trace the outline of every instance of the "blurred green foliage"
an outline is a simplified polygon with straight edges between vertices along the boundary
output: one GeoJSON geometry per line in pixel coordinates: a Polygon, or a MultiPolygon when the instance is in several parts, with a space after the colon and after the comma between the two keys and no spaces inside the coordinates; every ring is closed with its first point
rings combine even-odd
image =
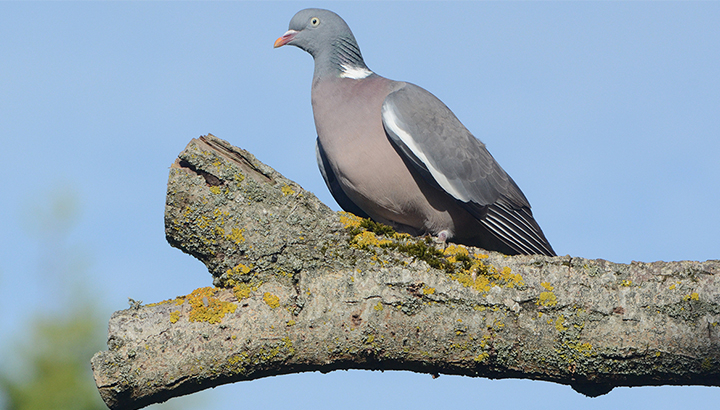
{"type": "MultiPolygon", "coordinates": [[[[85,244],[71,244],[69,237],[80,220],[79,196],[70,185],[60,183],[47,194],[32,198],[22,208],[28,234],[38,241],[37,259],[28,265],[30,272],[22,272],[39,278],[39,289],[17,289],[19,296],[16,303],[22,303],[26,318],[17,333],[8,338],[6,333],[2,334],[0,358],[0,410],[84,410],[107,409],[99,395],[92,376],[90,361],[94,353],[106,349],[106,322],[109,311],[98,302],[98,292],[93,291],[93,277],[88,275],[89,262],[85,244]],[[30,294],[39,294],[39,300],[33,297],[21,297],[30,294]]],[[[184,407],[194,399],[187,399],[151,406],[149,408],[175,409],[184,407]]]]}
{"type": "Polygon", "coordinates": [[[15,363],[0,373],[0,387],[5,397],[6,410],[84,410],[107,409],[99,396],[92,378],[89,361],[91,356],[104,347],[102,327],[94,314],[95,309],[90,305],[60,317],[39,317],[31,322],[29,334],[21,342],[16,351],[15,363]]]}
{"type": "Polygon", "coordinates": [[[4,343],[4,365],[0,370],[0,406],[8,410],[83,410],[106,409],[95,387],[89,361],[94,353],[104,348],[105,328],[97,306],[88,290],[86,271],[87,264],[82,262],[84,257],[68,244],[68,237],[79,220],[80,213],[78,195],[68,184],[58,184],[52,192],[31,199],[29,205],[23,207],[29,235],[38,241],[37,261],[29,265],[30,273],[41,278],[40,303],[27,302],[25,323],[18,333],[4,343]]]}

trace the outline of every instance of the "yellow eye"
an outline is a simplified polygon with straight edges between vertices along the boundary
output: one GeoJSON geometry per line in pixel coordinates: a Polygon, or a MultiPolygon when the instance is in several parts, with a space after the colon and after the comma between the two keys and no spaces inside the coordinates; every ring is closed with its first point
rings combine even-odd
{"type": "Polygon", "coordinates": [[[310,21],[311,26],[316,27],[320,24],[320,22],[319,18],[315,17],[313,17],[310,21]]]}

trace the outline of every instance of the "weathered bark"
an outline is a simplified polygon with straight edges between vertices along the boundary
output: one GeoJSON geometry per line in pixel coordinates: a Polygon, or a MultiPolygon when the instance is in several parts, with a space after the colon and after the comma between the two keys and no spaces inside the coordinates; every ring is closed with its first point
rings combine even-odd
{"type": "Polygon", "coordinates": [[[679,384],[720,386],[720,261],[632,263],[628,265],[573,257],[507,256],[451,245],[440,254],[426,241],[386,232],[384,236],[371,223],[359,228],[357,217],[331,211],[311,194],[246,153],[210,135],[193,140],[170,169],[165,219],[168,242],[206,263],[217,287],[201,288],[184,297],[116,312],[109,321],[109,350],[94,355],[92,362],[96,383],[105,402],[113,409],[133,409],[222,384],[293,372],[349,369],[404,370],[497,378],[528,378],[568,384],[586,395],[602,395],[616,386],[679,384]]]}

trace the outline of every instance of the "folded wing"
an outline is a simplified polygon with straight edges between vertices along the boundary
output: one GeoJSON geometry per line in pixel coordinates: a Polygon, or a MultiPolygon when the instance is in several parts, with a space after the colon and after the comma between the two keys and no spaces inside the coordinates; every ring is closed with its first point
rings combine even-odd
{"type": "Polygon", "coordinates": [[[520,254],[556,255],[532,215],[529,202],[514,181],[499,165],[481,142],[470,133],[444,103],[427,91],[413,84],[405,83],[402,87],[387,96],[382,107],[383,124],[387,135],[398,151],[425,179],[457,200],[495,236],[520,254]]]}

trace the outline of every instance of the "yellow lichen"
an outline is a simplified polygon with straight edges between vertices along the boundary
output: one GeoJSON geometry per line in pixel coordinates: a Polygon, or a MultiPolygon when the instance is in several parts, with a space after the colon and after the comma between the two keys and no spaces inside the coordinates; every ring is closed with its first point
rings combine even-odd
{"type": "Polygon", "coordinates": [[[431,295],[435,293],[435,288],[424,286],[422,291],[424,295],[431,295]]]}
{"type": "Polygon", "coordinates": [[[282,343],[283,341],[283,346],[281,346],[288,350],[287,351],[290,356],[294,355],[296,352],[295,348],[293,346],[292,340],[288,337],[286,336],[281,339],[282,343]]]}
{"type": "Polygon", "coordinates": [[[592,350],[593,349],[592,345],[588,342],[582,343],[576,342],[578,343],[567,343],[567,346],[573,349],[587,357],[589,357],[595,355],[592,350]]]}
{"type": "Polygon", "coordinates": [[[506,266],[500,271],[500,275],[501,281],[505,282],[505,286],[509,288],[516,288],[521,287],[525,285],[524,281],[521,275],[516,273],[512,273],[511,268],[506,266]]]}
{"type": "Polygon", "coordinates": [[[557,304],[557,299],[554,293],[552,292],[541,292],[536,303],[537,305],[541,305],[546,307],[553,306],[557,304]]]}
{"type": "Polygon", "coordinates": [[[288,326],[294,326],[296,323],[296,321],[292,319],[290,320],[285,324],[288,326]]]}
{"type": "Polygon", "coordinates": [[[363,219],[351,213],[347,212],[340,211],[339,216],[340,221],[344,226],[346,228],[359,228],[363,219]]]}
{"type": "Polygon", "coordinates": [[[281,190],[284,196],[295,194],[295,192],[290,186],[286,184],[281,187],[281,190]]]}
{"type": "Polygon", "coordinates": [[[365,248],[371,245],[375,246],[379,246],[386,245],[392,243],[392,241],[387,239],[379,239],[373,232],[367,231],[363,231],[354,237],[351,242],[352,245],[359,248],[365,248]]]}
{"type": "Polygon", "coordinates": [[[555,327],[558,332],[563,332],[567,330],[568,328],[564,326],[564,323],[565,319],[563,315],[560,315],[555,322],[555,327]]]}
{"type": "Polygon", "coordinates": [[[245,366],[248,362],[249,356],[247,352],[241,352],[233,355],[228,358],[228,364],[232,366],[236,372],[241,373],[245,371],[245,366]]]}
{"type": "Polygon", "coordinates": [[[189,314],[188,320],[193,322],[198,321],[205,321],[211,323],[219,323],[226,314],[234,312],[238,306],[235,303],[222,301],[214,297],[215,293],[219,289],[211,287],[203,287],[195,290],[189,295],[186,298],[191,307],[189,314]]]}
{"type": "Polygon", "coordinates": [[[230,276],[234,276],[248,274],[251,270],[252,268],[241,263],[239,263],[239,264],[232,268],[226,271],[226,275],[230,276]]]}
{"type": "Polygon", "coordinates": [[[236,244],[238,245],[244,242],[245,242],[244,234],[243,236],[244,229],[232,228],[230,234],[225,234],[225,238],[231,240],[236,244]]]}
{"type": "Polygon", "coordinates": [[[708,357],[704,359],[701,365],[701,370],[705,372],[708,372],[712,370],[713,368],[713,360],[710,358],[708,357]]]}
{"type": "Polygon", "coordinates": [[[457,247],[451,251],[451,258],[462,263],[454,272],[449,274],[450,278],[459,282],[466,287],[470,287],[480,292],[488,292],[493,286],[515,288],[525,286],[524,281],[521,275],[513,273],[509,267],[505,267],[500,270],[491,265],[486,265],[480,260],[488,257],[487,255],[475,254],[471,257],[463,254],[462,248],[457,247]]]}
{"type": "Polygon", "coordinates": [[[261,282],[253,283],[248,283],[242,282],[237,284],[237,285],[233,287],[233,292],[236,297],[238,301],[248,298],[255,291],[261,286],[261,282]]]}
{"type": "Polygon", "coordinates": [[[184,297],[181,296],[174,299],[170,299],[164,300],[160,302],[152,303],[145,305],[147,307],[151,307],[163,305],[163,304],[174,303],[177,305],[181,305],[184,301],[184,297]]]}
{"type": "Polygon", "coordinates": [[[630,287],[632,285],[632,281],[628,280],[622,280],[619,285],[619,286],[624,287],[630,287]]]}
{"type": "Polygon", "coordinates": [[[171,323],[175,323],[179,320],[180,316],[180,311],[174,311],[170,313],[170,321],[171,323]]]}
{"type": "Polygon", "coordinates": [[[449,244],[443,252],[447,257],[448,262],[452,263],[456,263],[458,256],[463,257],[470,257],[467,248],[463,245],[449,244]]]}
{"type": "Polygon", "coordinates": [[[542,282],[540,285],[548,291],[552,291],[554,290],[554,286],[553,286],[548,282],[542,282]]]}
{"type": "Polygon", "coordinates": [[[476,356],[474,359],[475,362],[482,362],[486,360],[489,356],[489,353],[485,352],[483,352],[476,356]]]}
{"type": "Polygon", "coordinates": [[[693,293],[684,296],[683,299],[685,301],[691,300],[698,301],[699,299],[699,295],[697,292],[693,292],[693,293]]]}
{"type": "Polygon", "coordinates": [[[384,308],[382,304],[382,301],[378,301],[378,303],[374,306],[374,310],[378,311],[382,311],[384,308]]]}
{"type": "Polygon", "coordinates": [[[280,304],[279,297],[271,293],[267,292],[265,292],[263,296],[263,299],[266,304],[272,309],[274,309],[280,306],[280,304]]]}

